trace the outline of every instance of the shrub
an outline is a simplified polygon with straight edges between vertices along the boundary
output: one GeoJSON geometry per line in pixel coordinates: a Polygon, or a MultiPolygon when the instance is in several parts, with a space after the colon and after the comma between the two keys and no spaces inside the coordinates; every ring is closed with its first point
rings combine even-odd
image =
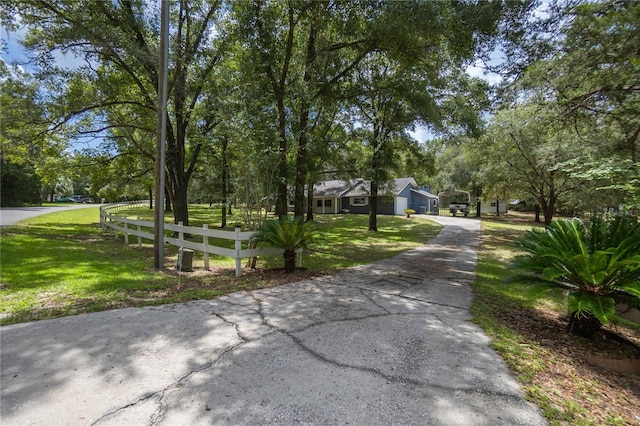
{"type": "Polygon", "coordinates": [[[406,208],[408,209],[404,209],[404,213],[408,216],[406,217],[409,218],[411,214],[415,214],[417,212],[413,209],[406,208]]]}
{"type": "Polygon", "coordinates": [[[257,243],[283,249],[284,267],[285,273],[292,273],[295,269],[296,249],[301,248],[308,248],[309,244],[317,238],[312,229],[312,222],[304,222],[303,218],[299,216],[294,218],[288,216],[275,220],[266,221],[257,231],[252,240],[257,243]]]}
{"type": "Polygon", "coordinates": [[[541,292],[559,288],[569,292],[568,304],[570,315],[568,330],[573,334],[590,337],[604,324],[608,323],[615,312],[615,304],[622,301],[633,306],[640,306],[640,226],[636,218],[628,216],[619,216],[610,221],[597,217],[592,219],[588,226],[580,219],[554,221],[544,230],[534,229],[528,232],[518,245],[525,253],[515,258],[511,266],[516,271],[510,279],[529,282],[540,288],[541,292]]]}

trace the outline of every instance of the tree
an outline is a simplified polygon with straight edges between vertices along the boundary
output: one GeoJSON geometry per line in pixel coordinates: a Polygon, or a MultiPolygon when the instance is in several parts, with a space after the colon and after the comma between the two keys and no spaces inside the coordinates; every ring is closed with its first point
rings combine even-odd
{"type": "MultiPolygon", "coordinates": [[[[467,190],[476,197],[479,204],[481,196],[490,192],[486,184],[489,180],[483,167],[483,158],[478,156],[477,149],[477,138],[457,137],[431,141],[429,149],[435,157],[435,173],[432,181],[433,187],[440,191],[451,192],[458,189],[467,190]]],[[[476,215],[480,215],[479,208],[476,215]]]]}
{"type": "Polygon", "coordinates": [[[43,99],[44,88],[29,74],[0,60],[0,108],[2,115],[0,122],[0,157],[8,169],[3,175],[6,180],[2,186],[7,192],[2,196],[5,203],[18,204],[22,202],[38,203],[52,193],[56,183],[61,179],[69,175],[68,157],[64,152],[68,145],[67,140],[61,133],[50,134],[46,132],[50,119],[50,111],[43,99]],[[42,193],[43,198],[33,196],[35,192],[42,193]],[[17,193],[10,195],[14,185],[17,193]],[[42,185],[42,188],[32,188],[35,184],[42,185]]]}
{"type": "Polygon", "coordinates": [[[537,25],[538,36],[533,45],[545,55],[539,55],[538,60],[530,62],[518,82],[514,96],[525,97],[532,93],[543,94],[545,101],[556,103],[558,120],[571,132],[576,143],[594,150],[592,158],[580,158],[566,168],[573,176],[589,183],[587,189],[598,188],[596,197],[610,199],[612,205],[624,204],[629,208],[640,207],[640,169],[637,152],[640,134],[640,85],[640,69],[636,63],[639,56],[637,47],[640,42],[640,4],[635,1],[606,0],[599,2],[556,2],[548,11],[548,18],[537,25]]]}
{"type": "Polygon", "coordinates": [[[375,46],[366,18],[375,5],[365,2],[293,1],[280,2],[255,1],[251,4],[239,2],[234,5],[245,44],[253,54],[243,56],[248,62],[242,67],[251,71],[253,77],[260,79],[262,92],[257,93],[270,111],[277,126],[275,141],[279,154],[275,212],[279,217],[286,213],[289,194],[288,185],[293,182],[294,206],[295,215],[303,215],[305,210],[305,192],[308,176],[315,160],[309,156],[312,132],[311,126],[336,84],[346,77],[355,66],[375,46]]]}
{"type": "Polygon", "coordinates": [[[19,164],[15,164],[7,160],[2,159],[0,163],[1,174],[0,179],[1,186],[0,193],[0,206],[19,206],[26,203],[31,204],[41,204],[41,182],[39,177],[34,171],[33,166],[27,163],[19,164]]]}
{"type": "Polygon", "coordinates": [[[586,164],[580,169],[583,175],[591,174],[595,178],[604,178],[610,182],[601,186],[605,191],[614,189],[623,194],[625,203],[630,207],[640,208],[640,96],[640,68],[637,63],[640,58],[640,53],[637,48],[640,42],[640,4],[636,1],[621,2],[609,0],[604,2],[579,4],[574,7],[570,5],[563,11],[571,17],[570,25],[565,30],[566,37],[561,54],[552,61],[550,65],[556,67],[553,82],[566,115],[574,124],[589,119],[593,124],[590,128],[599,128],[595,135],[583,137],[586,143],[606,141],[599,154],[600,161],[586,164]]]}
{"type": "MultiPolygon", "coordinates": [[[[33,52],[42,68],[41,78],[56,79],[65,75],[67,83],[61,84],[60,119],[50,128],[91,116],[82,132],[100,135],[119,129],[138,129],[152,134],[156,131],[147,125],[154,122],[158,82],[158,49],[157,6],[142,0],[123,0],[119,2],[62,2],[43,0],[35,2],[2,2],[4,20],[18,13],[29,29],[24,45],[33,52]],[[50,52],[55,49],[86,59],[86,66],[71,70],[60,70],[55,65],[50,52]]],[[[189,1],[181,0],[173,10],[171,50],[166,162],[168,194],[174,207],[175,220],[188,224],[187,187],[200,153],[201,145],[198,140],[198,132],[209,130],[210,113],[198,108],[209,77],[219,62],[223,47],[219,2],[189,1]]]]}
{"type": "Polygon", "coordinates": [[[477,5],[430,3],[394,2],[389,4],[381,21],[386,24],[387,36],[380,46],[380,51],[372,54],[360,64],[353,97],[361,122],[366,123],[370,132],[368,139],[371,149],[371,193],[370,197],[369,230],[377,230],[376,208],[378,187],[386,180],[394,148],[389,144],[392,135],[399,139],[407,127],[420,123],[436,130],[477,134],[480,129],[478,116],[481,108],[474,100],[482,100],[478,95],[483,87],[467,78],[462,70],[465,61],[474,56],[481,44],[497,34],[497,25],[504,11],[500,5],[477,5]]]}
{"type": "Polygon", "coordinates": [[[557,111],[544,105],[531,102],[513,108],[500,110],[492,120],[485,137],[481,138],[478,150],[484,162],[485,174],[495,178],[485,183],[494,193],[506,183],[518,194],[528,194],[538,202],[543,212],[545,225],[549,225],[553,217],[558,201],[578,188],[579,180],[571,176],[565,168],[566,162],[589,158],[589,149],[576,143],[574,134],[562,126],[557,120],[557,111]]]}
{"type": "Polygon", "coordinates": [[[363,63],[355,81],[354,112],[364,126],[364,132],[360,132],[369,147],[370,157],[368,169],[371,173],[368,177],[371,183],[369,197],[369,221],[368,230],[377,232],[377,206],[379,189],[390,180],[389,173],[393,157],[393,142],[404,133],[405,128],[413,122],[417,114],[410,106],[404,95],[409,92],[409,87],[413,81],[405,78],[409,74],[400,64],[389,61],[384,55],[373,55],[363,63]]]}

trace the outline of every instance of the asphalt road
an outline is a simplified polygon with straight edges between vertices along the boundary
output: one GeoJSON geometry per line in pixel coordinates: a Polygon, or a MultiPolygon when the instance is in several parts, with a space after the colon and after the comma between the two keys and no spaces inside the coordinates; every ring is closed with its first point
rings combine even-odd
{"type": "Polygon", "coordinates": [[[0,208],[0,227],[5,226],[12,225],[20,221],[28,219],[45,214],[61,211],[74,209],[98,207],[100,205],[94,204],[87,204],[74,203],[70,204],[63,204],[59,206],[51,207],[33,206],[35,207],[4,208],[0,208]]]}

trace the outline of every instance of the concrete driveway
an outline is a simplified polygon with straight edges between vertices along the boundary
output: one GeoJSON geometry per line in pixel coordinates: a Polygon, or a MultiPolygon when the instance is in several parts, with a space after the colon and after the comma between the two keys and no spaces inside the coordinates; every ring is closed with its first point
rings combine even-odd
{"type": "Polygon", "coordinates": [[[3,425],[25,424],[42,425],[206,425],[269,424],[376,425],[546,425],[538,409],[525,401],[519,385],[496,353],[488,347],[490,340],[470,319],[471,287],[475,273],[480,224],[475,218],[433,218],[447,227],[426,245],[396,257],[316,279],[252,292],[241,292],[210,301],[125,309],[1,327],[1,419],[3,425]]]}

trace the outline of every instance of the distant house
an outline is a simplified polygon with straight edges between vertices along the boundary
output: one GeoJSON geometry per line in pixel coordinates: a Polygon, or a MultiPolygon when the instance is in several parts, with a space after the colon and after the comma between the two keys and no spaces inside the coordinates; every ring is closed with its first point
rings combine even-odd
{"type": "MultiPolygon", "coordinates": [[[[370,182],[362,179],[354,179],[350,180],[332,180],[320,182],[314,185],[313,198],[313,209],[314,213],[334,214],[348,212],[358,214],[368,214],[370,202],[370,182]]],[[[425,189],[419,188],[415,181],[412,177],[396,179],[387,186],[379,189],[378,194],[377,207],[378,214],[395,215],[403,215],[405,209],[410,208],[419,213],[438,213],[438,197],[430,193],[425,189]]]]}

